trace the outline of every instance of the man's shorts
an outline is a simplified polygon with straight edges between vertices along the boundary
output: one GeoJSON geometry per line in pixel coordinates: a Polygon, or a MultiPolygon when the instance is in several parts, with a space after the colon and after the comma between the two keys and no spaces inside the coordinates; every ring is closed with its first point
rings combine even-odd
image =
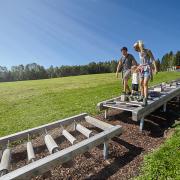
{"type": "Polygon", "coordinates": [[[138,86],[140,85],[136,84],[132,84],[132,90],[137,91],[138,91],[138,86]]]}
{"type": "Polygon", "coordinates": [[[123,79],[127,79],[126,80],[130,79],[131,75],[131,70],[125,70],[127,71],[123,71],[123,79]]]}

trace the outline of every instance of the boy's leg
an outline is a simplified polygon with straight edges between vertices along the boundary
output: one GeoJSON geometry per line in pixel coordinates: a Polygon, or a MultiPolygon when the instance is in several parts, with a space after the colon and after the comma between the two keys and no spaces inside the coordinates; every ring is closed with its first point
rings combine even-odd
{"type": "Polygon", "coordinates": [[[132,88],[131,92],[132,96],[134,94],[134,90],[132,88]]]}
{"type": "Polygon", "coordinates": [[[135,87],[134,95],[138,95],[139,84],[136,84],[135,87]]]}

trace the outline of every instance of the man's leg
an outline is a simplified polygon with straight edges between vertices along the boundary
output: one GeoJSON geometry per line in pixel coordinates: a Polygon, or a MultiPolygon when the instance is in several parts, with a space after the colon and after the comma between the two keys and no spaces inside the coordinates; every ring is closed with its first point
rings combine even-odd
{"type": "Polygon", "coordinates": [[[124,78],[124,91],[125,93],[129,93],[130,91],[130,89],[128,85],[128,78],[124,78]]]}

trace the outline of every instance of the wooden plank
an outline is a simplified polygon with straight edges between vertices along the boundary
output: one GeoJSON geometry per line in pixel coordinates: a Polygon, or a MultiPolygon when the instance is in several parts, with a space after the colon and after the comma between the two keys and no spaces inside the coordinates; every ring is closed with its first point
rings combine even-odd
{"type": "Polygon", "coordinates": [[[98,103],[97,106],[97,107],[100,111],[105,109],[107,108],[103,105],[107,103],[105,102],[112,101],[122,98],[120,97],[122,96],[120,96],[118,97],[117,97],[103,101],[98,103]]]}
{"type": "Polygon", "coordinates": [[[114,101],[112,102],[106,102],[107,105],[116,105],[114,104],[119,105],[129,105],[135,106],[139,107],[137,106],[142,106],[142,102],[132,101],[114,101]]]}
{"type": "Polygon", "coordinates": [[[11,142],[14,141],[28,137],[28,133],[30,135],[34,135],[43,131],[45,130],[43,129],[49,130],[53,129],[61,125],[64,126],[68,125],[74,122],[75,120],[76,122],[84,120],[84,117],[87,116],[87,113],[83,113],[81,114],[67,118],[60,120],[47,124],[34,128],[23,131],[10,135],[3,137],[0,138],[0,144],[3,145],[7,144],[8,140],[11,142]]]}
{"type": "Polygon", "coordinates": [[[55,167],[70,160],[79,154],[81,154],[87,151],[88,151],[94,147],[105,142],[115,136],[120,134],[122,131],[122,127],[118,125],[117,125],[102,132],[92,137],[69,147],[60,151],[43,158],[27,165],[12,172],[7,174],[0,178],[0,180],[20,179],[30,179],[34,176],[36,176],[42,174],[50,169],[55,167]]]}
{"type": "Polygon", "coordinates": [[[131,107],[132,108],[125,107],[127,106],[124,106],[120,105],[122,106],[118,105],[104,105],[104,107],[111,108],[115,109],[129,111],[131,112],[135,109],[131,107]]]}
{"type": "Polygon", "coordinates": [[[76,130],[78,131],[88,138],[92,135],[92,131],[88,129],[80,124],[76,124],[76,130]]]}
{"type": "Polygon", "coordinates": [[[62,131],[62,135],[69,141],[70,141],[71,144],[73,144],[78,140],[70,134],[67,130],[63,129],[62,131]]]}
{"type": "Polygon", "coordinates": [[[95,118],[88,116],[85,117],[86,122],[87,122],[100,129],[105,130],[109,128],[112,128],[113,126],[113,125],[106,123],[95,118]]]}

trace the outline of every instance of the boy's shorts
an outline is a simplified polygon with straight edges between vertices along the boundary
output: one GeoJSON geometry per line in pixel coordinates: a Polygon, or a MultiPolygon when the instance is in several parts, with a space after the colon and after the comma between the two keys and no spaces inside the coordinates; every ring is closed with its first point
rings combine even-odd
{"type": "Polygon", "coordinates": [[[139,85],[137,84],[132,84],[132,90],[137,91],[138,91],[138,89],[139,85]]]}

